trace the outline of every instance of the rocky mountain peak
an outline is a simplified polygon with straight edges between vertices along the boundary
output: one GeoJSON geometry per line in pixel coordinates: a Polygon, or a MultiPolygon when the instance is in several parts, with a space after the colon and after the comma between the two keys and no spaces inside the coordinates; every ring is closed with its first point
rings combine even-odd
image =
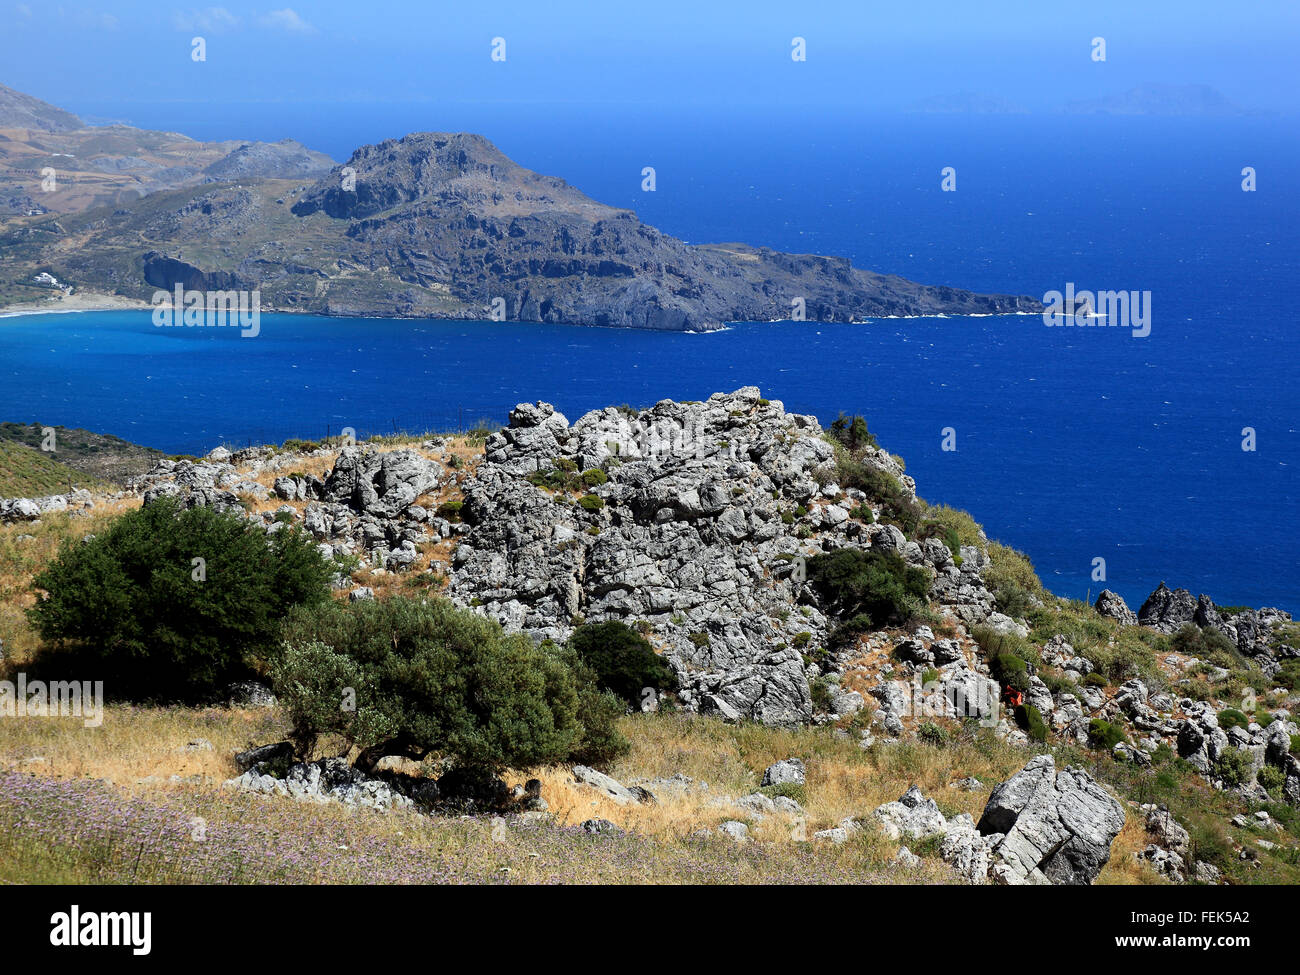
{"type": "Polygon", "coordinates": [[[331,217],[357,219],[375,216],[411,203],[431,203],[445,209],[449,205],[502,215],[513,210],[520,213],[590,208],[611,214],[618,211],[595,203],[560,179],[543,176],[516,164],[483,136],[470,133],[421,132],[358,148],[344,165],[336,168],[310,188],[292,210],[301,217],[321,210],[331,217]]]}

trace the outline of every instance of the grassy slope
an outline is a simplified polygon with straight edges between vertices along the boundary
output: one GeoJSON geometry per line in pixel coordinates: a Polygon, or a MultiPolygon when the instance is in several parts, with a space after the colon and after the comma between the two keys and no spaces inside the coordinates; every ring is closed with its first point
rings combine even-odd
{"type": "Polygon", "coordinates": [[[0,438],[0,497],[36,497],[68,492],[69,486],[90,488],[103,486],[100,480],[54,459],[48,454],[19,443],[0,438]]]}
{"type": "MultiPolygon", "coordinates": [[[[78,482],[85,482],[87,477],[102,481],[121,483],[128,477],[144,473],[163,455],[161,451],[133,443],[111,435],[95,433],[84,429],[55,426],[56,453],[44,455],[79,473],[78,482]]],[[[39,450],[44,436],[42,427],[35,423],[2,422],[0,426],[0,446],[7,442],[39,450]]]]}

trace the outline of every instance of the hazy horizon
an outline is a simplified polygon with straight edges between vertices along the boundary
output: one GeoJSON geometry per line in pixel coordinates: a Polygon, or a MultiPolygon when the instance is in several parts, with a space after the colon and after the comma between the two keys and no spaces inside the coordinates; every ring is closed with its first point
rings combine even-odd
{"type": "Polygon", "coordinates": [[[516,3],[493,9],[444,11],[379,0],[364,7],[332,1],[277,8],[270,4],[156,7],[141,0],[122,2],[43,9],[32,2],[0,5],[0,25],[9,40],[1,83],[75,112],[114,116],[113,107],[165,102],[183,104],[438,103],[450,105],[591,105],[716,110],[806,106],[866,113],[907,109],[916,103],[970,92],[1034,112],[1054,111],[1070,101],[1111,97],[1142,85],[1208,85],[1247,112],[1290,113],[1299,108],[1291,64],[1300,34],[1300,5],[1264,1],[1247,9],[1157,1],[1137,8],[1118,2],[1042,6],[1007,0],[973,6],[952,2],[913,3],[904,9],[868,10],[851,3],[748,5],[743,16],[677,0],[628,12],[565,0],[542,9],[516,3]],[[191,60],[191,41],[203,37],[207,60],[191,60]],[[1106,39],[1106,61],[1092,60],[1094,37],[1106,39]],[[795,37],[805,39],[806,61],[790,57],[795,37]],[[505,39],[505,60],[492,59],[493,38],[505,39]]]}

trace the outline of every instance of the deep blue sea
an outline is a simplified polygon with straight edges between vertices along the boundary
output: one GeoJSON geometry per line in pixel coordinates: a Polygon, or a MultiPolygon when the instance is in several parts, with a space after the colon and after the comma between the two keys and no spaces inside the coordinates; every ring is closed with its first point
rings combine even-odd
{"type": "Polygon", "coordinates": [[[1154,322],[1146,339],[1117,328],[1049,329],[1037,317],[889,320],[854,326],[810,323],[740,324],[721,334],[688,335],[537,325],[346,320],[267,315],[255,340],[228,330],[156,329],[146,313],[94,313],[0,319],[0,418],[84,427],[177,452],[202,452],[215,445],[322,436],[350,425],[363,434],[500,421],[515,402],[545,398],[571,417],[612,402],[646,406],[661,398],[695,399],[748,384],[828,423],[840,410],[863,413],[884,447],[903,456],[924,498],[969,509],[992,535],[1029,553],[1049,589],[1077,598],[1109,586],[1136,607],[1161,579],[1228,604],[1274,605],[1300,612],[1300,391],[1294,298],[1300,279],[1300,136],[1279,121],[1117,118],[896,116],[860,119],[789,112],[763,117],[593,115],[575,108],[547,114],[428,106],[263,108],[218,116],[172,106],[139,106],[130,121],[207,138],[297,138],[342,160],[356,144],[419,129],[480,130],[522,165],[562,177],[602,201],[635,209],[644,220],[691,242],[740,240],[784,250],[833,254],[924,282],[1036,295],[1066,287],[1151,291],[1154,322]],[[957,169],[957,192],[940,192],[940,169],[957,169]],[[645,165],[657,167],[658,191],[639,191],[645,165]],[[1245,165],[1257,169],[1258,191],[1240,190],[1245,165]],[[955,428],[957,451],[940,450],[943,428],[955,428]],[[1243,427],[1254,427],[1258,449],[1242,451],[1243,427]],[[1090,578],[1097,556],[1106,559],[1106,583],[1090,578]]]}

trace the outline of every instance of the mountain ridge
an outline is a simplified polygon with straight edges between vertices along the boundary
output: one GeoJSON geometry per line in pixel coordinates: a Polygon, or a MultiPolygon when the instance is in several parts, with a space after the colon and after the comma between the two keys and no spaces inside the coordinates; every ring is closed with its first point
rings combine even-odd
{"type": "MultiPolygon", "coordinates": [[[[633,211],[601,204],[562,179],[522,168],[480,134],[423,132],[360,147],[345,162],[314,173],[310,165],[276,169],[271,179],[243,163],[269,149],[250,151],[246,142],[203,170],[210,182],[183,181],[141,197],[59,215],[11,219],[0,226],[0,245],[16,258],[20,276],[46,272],[77,288],[148,300],[158,288],[259,290],[263,309],[337,316],[505,320],[692,331],[717,330],[729,322],[788,320],[859,322],[871,317],[1041,312],[1041,303],[1027,296],[981,294],[857,268],[843,257],[784,253],[746,244],[690,244],[641,222],[633,211]]],[[[295,143],[281,155],[303,161],[295,143]]]]}

